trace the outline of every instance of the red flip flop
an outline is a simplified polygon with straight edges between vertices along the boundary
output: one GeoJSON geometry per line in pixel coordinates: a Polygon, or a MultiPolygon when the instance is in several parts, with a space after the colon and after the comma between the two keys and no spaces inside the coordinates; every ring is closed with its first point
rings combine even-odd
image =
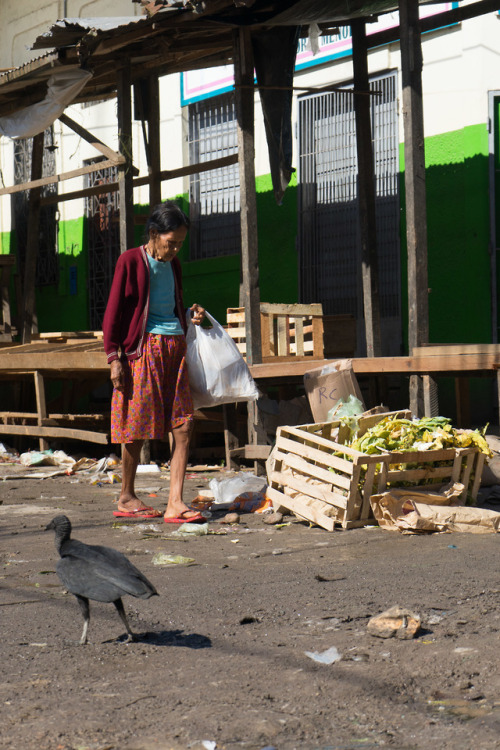
{"type": "Polygon", "coordinates": [[[173,523],[178,524],[194,522],[203,521],[207,520],[201,513],[197,513],[189,518],[184,517],[186,513],[192,512],[189,508],[180,514],[176,517],[164,517],[164,523],[173,523]]]}
{"type": "Polygon", "coordinates": [[[146,519],[157,518],[162,516],[161,512],[151,507],[144,507],[146,508],[141,508],[131,511],[124,511],[118,510],[113,512],[114,517],[129,518],[133,518],[146,519]]]}

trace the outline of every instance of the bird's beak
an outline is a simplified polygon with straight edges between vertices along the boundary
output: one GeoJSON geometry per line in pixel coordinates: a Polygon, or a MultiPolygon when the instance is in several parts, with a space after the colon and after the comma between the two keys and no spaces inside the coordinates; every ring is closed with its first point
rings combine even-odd
{"type": "Polygon", "coordinates": [[[51,520],[51,522],[48,524],[47,524],[44,530],[46,531],[48,530],[52,530],[54,527],[51,520]]]}

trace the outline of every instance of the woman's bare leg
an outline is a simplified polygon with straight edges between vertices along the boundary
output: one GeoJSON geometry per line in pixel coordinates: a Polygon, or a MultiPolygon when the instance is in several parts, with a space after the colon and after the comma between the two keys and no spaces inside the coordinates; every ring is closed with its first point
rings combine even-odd
{"type": "Polygon", "coordinates": [[[188,519],[194,515],[198,515],[196,511],[191,511],[183,500],[183,490],[185,474],[188,461],[190,436],[192,431],[192,422],[187,422],[172,430],[172,454],[170,464],[170,488],[168,502],[164,517],[178,517],[183,513],[183,518],[188,519]]]}
{"type": "Polygon", "coordinates": [[[118,503],[119,509],[131,511],[141,508],[147,507],[137,496],[135,492],[135,480],[137,468],[140,458],[140,454],[143,442],[143,440],[135,440],[134,442],[122,444],[122,480],[121,491],[118,503]]]}

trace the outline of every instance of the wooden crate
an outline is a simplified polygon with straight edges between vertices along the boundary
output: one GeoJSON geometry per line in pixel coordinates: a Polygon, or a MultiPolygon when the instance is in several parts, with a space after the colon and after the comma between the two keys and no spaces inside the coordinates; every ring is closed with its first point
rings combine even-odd
{"type": "MultiPolygon", "coordinates": [[[[324,355],[322,305],[318,303],[312,304],[288,304],[260,303],[262,353],[263,361],[269,361],[276,357],[323,359],[324,355]]],[[[227,322],[226,329],[235,342],[242,355],[246,354],[245,308],[227,308],[227,322]]]]}
{"type": "MultiPolygon", "coordinates": [[[[364,454],[345,445],[345,428],[337,422],[278,428],[276,444],[268,461],[268,495],[274,503],[284,507],[301,517],[331,531],[337,526],[347,529],[363,526],[373,519],[369,496],[383,492],[390,486],[417,486],[424,483],[426,489],[437,488],[450,481],[462,483],[465,488],[460,499],[464,503],[468,493],[475,499],[480,485],[484,456],[476,447],[435,450],[385,453],[374,455],[364,454]]],[[[362,434],[387,414],[378,414],[365,418],[359,428],[362,434]]]]}

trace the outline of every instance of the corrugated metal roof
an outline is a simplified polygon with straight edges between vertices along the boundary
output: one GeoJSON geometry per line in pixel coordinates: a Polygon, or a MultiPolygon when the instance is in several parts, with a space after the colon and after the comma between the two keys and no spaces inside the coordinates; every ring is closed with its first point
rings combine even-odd
{"type": "Polygon", "coordinates": [[[154,74],[162,75],[232,63],[234,30],[242,26],[257,30],[278,25],[298,25],[306,31],[308,23],[316,21],[326,33],[356,17],[372,18],[376,14],[397,8],[397,0],[268,0],[142,0],[150,15],[126,17],[70,18],[59,20],[35,40],[32,49],[54,48],[53,52],[14,70],[0,76],[0,117],[43,98],[43,87],[56,65],[81,66],[94,74],[75,101],[95,100],[112,96],[116,91],[118,72],[125,65],[130,64],[132,81],[154,74]]]}

